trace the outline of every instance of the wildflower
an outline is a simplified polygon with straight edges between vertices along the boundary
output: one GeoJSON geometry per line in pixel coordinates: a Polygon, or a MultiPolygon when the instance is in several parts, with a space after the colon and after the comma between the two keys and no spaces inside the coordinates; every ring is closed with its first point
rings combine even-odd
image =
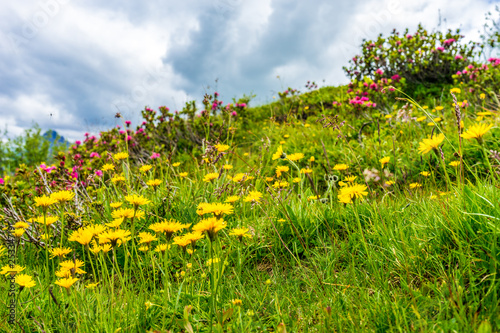
{"type": "Polygon", "coordinates": [[[157,252],[165,253],[166,250],[170,249],[171,246],[168,244],[160,244],[158,245],[157,245],[154,251],[157,252]]]}
{"type": "Polygon", "coordinates": [[[205,232],[208,236],[210,239],[210,241],[213,241],[220,230],[226,227],[226,224],[223,219],[220,219],[216,217],[212,217],[205,219],[201,220],[198,224],[194,225],[192,229],[195,232],[201,232],[201,233],[205,232]]]}
{"type": "Polygon", "coordinates": [[[434,118],[433,120],[436,124],[437,123],[442,121],[442,118],[440,117],[436,117],[438,118],[434,118]]]}
{"type": "Polygon", "coordinates": [[[54,216],[39,216],[41,217],[37,217],[35,221],[41,224],[44,224],[48,226],[53,224],[58,221],[58,217],[54,216]]]}
{"type": "Polygon", "coordinates": [[[266,182],[272,182],[274,179],[274,177],[265,177],[266,182]]]}
{"type": "Polygon", "coordinates": [[[283,149],[281,145],[280,145],[277,150],[276,153],[273,154],[272,159],[272,160],[276,160],[280,158],[282,159],[286,158],[286,154],[283,151],[283,149]]]}
{"type": "Polygon", "coordinates": [[[309,159],[309,162],[314,162],[315,161],[315,157],[313,156],[312,155],[309,159]]]}
{"type": "Polygon", "coordinates": [[[151,201],[144,197],[139,195],[134,195],[129,195],[125,197],[126,202],[127,201],[134,206],[135,209],[142,205],[147,205],[151,203],[151,201]]]}
{"type": "Polygon", "coordinates": [[[22,236],[26,231],[26,230],[22,228],[17,228],[19,229],[16,229],[11,232],[13,236],[17,238],[21,238],[22,236]]]}
{"type": "Polygon", "coordinates": [[[176,238],[175,236],[173,240],[175,244],[179,246],[183,249],[185,250],[187,246],[191,244],[191,240],[190,239],[183,236],[177,236],[176,238]]]}
{"type": "Polygon", "coordinates": [[[198,231],[199,232],[192,232],[184,235],[184,238],[189,240],[191,242],[191,246],[194,248],[197,241],[203,238],[204,237],[203,233],[198,231]]]}
{"type": "Polygon", "coordinates": [[[310,174],[312,173],[312,169],[306,168],[304,168],[299,171],[303,174],[310,174]]]}
{"type": "Polygon", "coordinates": [[[114,219],[121,218],[128,218],[130,219],[134,217],[134,209],[130,208],[121,208],[114,210],[111,214],[114,219]]]}
{"type": "Polygon", "coordinates": [[[473,126],[468,130],[460,136],[466,139],[476,139],[480,145],[482,142],[482,138],[493,126],[492,124],[488,125],[484,124],[477,124],[473,126]]]}
{"type": "Polygon", "coordinates": [[[99,283],[97,282],[95,283],[90,283],[86,285],[86,289],[92,290],[96,288],[99,283]]]}
{"type": "Polygon", "coordinates": [[[15,282],[23,288],[30,288],[35,286],[36,284],[31,276],[27,274],[17,274],[15,278],[15,282]]]}
{"type": "Polygon", "coordinates": [[[229,170],[233,169],[233,166],[228,164],[226,164],[222,167],[224,168],[222,169],[229,170]]]}
{"type": "Polygon", "coordinates": [[[217,144],[213,146],[217,149],[218,152],[223,152],[227,151],[230,147],[229,145],[221,144],[217,144]]]}
{"type": "Polygon", "coordinates": [[[437,106],[434,108],[438,111],[440,111],[444,109],[444,107],[442,106],[437,106]]]}
{"type": "Polygon", "coordinates": [[[338,197],[340,202],[347,203],[351,203],[352,199],[361,198],[368,195],[368,192],[366,192],[367,187],[366,185],[358,184],[353,184],[351,185],[345,186],[340,189],[338,197]]]}
{"type": "Polygon", "coordinates": [[[46,210],[49,206],[56,203],[57,202],[55,199],[44,195],[45,196],[40,197],[36,197],[34,198],[36,206],[38,207],[42,207],[42,209],[46,210]]]}
{"type": "Polygon", "coordinates": [[[300,178],[296,177],[292,179],[292,182],[294,183],[298,183],[302,180],[300,178]]]}
{"type": "Polygon", "coordinates": [[[435,126],[435,123],[434,122],[431,122],[427,123],[427,126],[431,126],[429,127],[435,126]]]}
{"type": "Polygon", "coordinates": [[[423,187],[422,186],[420,183],[416,182],[415,183],[411,183],[409,186],[411,190],[412,189],[423,187]]]}
{"type": "Polygon", "coordinates": [[[200,203],[197,208],[197,214],[199,215],[203,215],[212,213],[216,216],[220,217],[224,214],[232,214],[233,212],[233,206],[227,203],[200,203]]]}
{"type": "Polygon", "coordinates": [[[142,165],[139,169],[140,172],[145,173],[153,168],[151,167],[153,166],[149,165],[145,164],[147,165],[142,165]]]}
{"type": "Polygon", "coordinates": [[[190,224],[183,224],[175,220],[164,220],[164,221],[152,224],[148,229],[152,230],[157,233],[164,233],[168,241],[169,240],[170,240],[173,234],[183,229],[189,228],[190,224]]]}
{"type": "Polygon", "coordinates": [[[228,197],[225,201],[227,203],[233,203],[239,200],[240,197],[238,196],[232,196],[228,197]]]}
{"type": "Polygon", "coordinates": [[[124,204],[121,202],[113,202],[115,203],[110,203],[110,207],[114,209],[121,207],[124,204]]]}
{"type": "Polygon", "coordinates": [[[215,258],[207,260],[206,264],[207,266],[218,263],[220,262],[220,258],[215,258]]]}
{"type": "Polygon", "coordinates": [[[60,278],[66,278],[71,276],[71,272],[70,270],[66,270],[61,268],[55,272],[55,275],[60,278]]]}
{"type": "Polygon", "coordinates": [[[63,278],[56,281],[55,284],[65,288],[69,291],[69,289],[75,282],[79,280],[78,278],[68,277],[67,278],[63,278]]]}
{"type": "Polygon", "coordinates": [[[80,268],[80,267],[84,266],[84,262],[78,259],[75,260],[67,260],[63,262],[60,262],[61,270],[66,271],[70,271],[72,275],[75,274],[82,274],[87,273],[80,268]]]}
{"type": "Polygon", "coordinates": [[[18,222],[14,224],[14,228],[18,229],[23,228],[21,229],[25,229],[29,228],[29,224],[25,222],[21,221],[19,222],[18,222]]]}
{"type": "Polygon", "coordinates": [[[60,259],[64,258],[67,254],[71,253],[72,250],[69,248],[57,247],[59,248],[54,248],[49,251],[51,254],[51,259],[55,258],[56,256],[60,259]]]}
{"type": "Polygon", "coordinates": [[[242,182],[244,180],[248,180],[249,178],[246,174],[242,173],[239,173],[237,174],[232,178],[233,182],[242,182]]]}
{"type": "Polygon", "coordinates": [[[149,186],[155,187],[160,185],[163,182],[159,179],[155,179],[153,180],[149,180],[146,184],[149,186]]]}
{"type": "Polygon", "coordinates": [[[356,178],[358,177],[356,176],[349,176],[345,178],[344,181],[351,183],[353,183],[356,178]]]}
{"type": "Polygon", "coordinates": [[[281,176],[283,172],[287,172],[289,171],[289,167],[287,166],[277,166],[276,169],[276,173],[277,177],[281,177],[281,176]]]}
{"type": "Polygon", "coordinates": [[[180,166],[181,163],[180,162],[176,162],[172,164],[173,167],[177,167],[180,166]]]}
{"type": "Polygon", "coordinates": [[[244,202],[255,202],[260,203],[260,201],[262,197],[262,193],[258,191],[250,191],[248,195],[244,198],[244,202]]]}
{"type": "Polygon", "coordinates": [[[110,243],[114,247],[117,245],[121,245],[122,243],[127,241],[131,239],[130,238],[131,232],[127,230],[119,229],[115,230],[109,230],[100,234],[98,237],[99,239],[99,243],[102,244],[110,243]]]}
{"type": "Polygon", "coordinates": [[[205,175],[203,179],[204,182],[211,182],[213,180],[218,178],[219,176],[219,174],[217,173],[210,173],[206,175],[205,175]]]}
{"type": "Polygon", "coordinates": [[[69,201],[73,199],[75,195],[75,193],[70,191],[60,191],[52,193],[50,197],[61,203],[69,201]]]}
{"type": "Polygon", "coordinates": [[[460,165],[460,161],[453,161],[448,164],[453,167],[458,167],[460,165]]]}
{"type": "Polygon", "coordinates": [[[150,310],[148,309],[154,305],[151,301],[146,301],[145,304],[146,310],[150,310]]]}
{"type": "Polygon", "coordinates": [[[452,88],[451,90],[450,88],[450,93],[454,93],[459,94],[461,93],[461,89],[459,88],[452,88]]]}
{"type": "Polygon", "coordinates": [[[114,183],[121,182],[119,181],[124,181],[127,179],[123,176],[116,176],[112,178],[111,177],[111,181],[114,183]]]}
{"type": "Polygon", "coordinates": [[[239,299],[235,299],[231,300],[231,303],[235,306],[241,307],[242,305],[242,301],[239,299]]]}
{"type": "Polygon", "coordinates": [[[419,117],[415,120],[418,122],[421,122],[427,119],[427,117],[425,116],[421,116],[423,117],[419,117]]]}
{"type": "Polygon", "coordinates": [[[188,172],[182,172],[178,174],[180,175],[179,176],[182,178],[184,178],[188,176],[188,172]]]}
{"type": "Polygon", "coordinates": [[[424,139],[419,143],[419,147],[418,149],[421,154],[425,154],[429,152],[434,149],[435,151],[444,139],[444,134],[441,133],[436,136],[425,139],[424,139]]]}
{"type": "Polygon", "coordinates": [[[333,169],[337,171],[343,171],[348,169],[349,167],[348,165],[344,164],[336,164],[333,169]]]}
{"type": "Polygon", "coordinates": [[[104,164],[101,169],[103,169],[101,170],[105,172],[111,170],[112,170],[116,167],[112,164],[104,164]]]}
{"type": "Polygon", "coordinates": [[[430,172],[426,171],[422,171],[421,173],[420,171],[420,175],[425,176],[423,177],[427,177],[430,176],[430,172]]]}
{"type": "Polygon", "coordinates": [[[138,235],[139,239],[140,237],[139,244],[144,244],[144,243],[148,245],[152,242],[157,240],[157,237],[154,235],[147,232],[140,232],[138,235]]]}
{"type": "Polygon", "coordinates": [[[484,93],[481,93],[480,95],[480,99],[484,100],[486,96],[484,93]]]}
{"type": "Polygon", "coordinates": [[[293,153],[295,154],[291,154],[287,156],[290,161],[297,161],[303,158],[304,158],[304,154],[302,153],[293,153]]]}
{"type": "Polygon", "coordinates": [[[6,276],[10,274],[12,276],[13,276],[22,271],[26,268],[18,265],[16,265],[11,268],[10,265],[6,265],[5,267],[4,265],[0,271],[0,274],[6,276]]]}
{"type": "Polygon", "coordinates": [[[276,181],[273,185],[274,188],[285,188],[289,186],[289,183],[286,181],[276,181]]]}
{"type": "Polygon", "coordinates": [[[244,227],[242,228],[235,228],[230,231],[229,235],[231,236],[235,236],[240,240],[238,241],[242,241],[243,238],[252,238],[252,235],[247,232],[249,232],[249,228],[244,227]]]}
{"type": "Polygon", "coordinates": [[[120,160],[127,159],[129,156],[129,154],[125,152],[120,152],[115,154],[114,153],[113,158],[118,161],[120,160]]]}

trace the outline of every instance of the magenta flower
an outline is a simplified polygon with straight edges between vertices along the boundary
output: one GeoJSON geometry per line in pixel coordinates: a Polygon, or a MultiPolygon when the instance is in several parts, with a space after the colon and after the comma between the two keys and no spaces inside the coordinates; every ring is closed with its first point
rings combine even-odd
{"type": "Polygon", "coordinates": [[[237,112],[235,111],[234,111],[230,114],[233,116],[237,116],[237,112]]]}
{"type": "Polygon", "coordinates": [[[383,73],[383,70],[379,68],[380,69],[377,69],[375,73],[379,75],[383,75],[384,71],[383,73]]]}
{"type": "Polygon", "coordinates": [[[101,177],[103,176],[103,172],[100,170],[96,170],[95,173],[96,176],[101,177]]]}
{"type": "Polygon", "coordinates": [[[5,182],[3,178],[0,178],[0,185],[3,185],[5,182]]]}
{"type": "Polygon", "coordinates": [[[153,152],[151,156],[149,157],[152,159],[156,159],[160,157],[160,154],[158,153],[153,152]]]}
{"type": "Polygon", "coordinates": [[[132,121],[129,120],[125,121],[125,124],[128,126],[132,125],[131,124],[131,122],[132,121]]]}
{"type": "Polygon", "coordinates": [[[100,158],[101,156],[96,152],[91,152],[90,157],[93,158],[95,157],[100,158]]]}
{"type": "Polygon", "coordinates": [[[437,47],[436,49],[441,52],[445,51],[444,50],[444,47],[437,47]]]}
{"type": "Polygon", "coordinates": [[[77,146],[81,145],[81,141],[77,141],[79,140],[75,141],[75,143],[77,146]]]}

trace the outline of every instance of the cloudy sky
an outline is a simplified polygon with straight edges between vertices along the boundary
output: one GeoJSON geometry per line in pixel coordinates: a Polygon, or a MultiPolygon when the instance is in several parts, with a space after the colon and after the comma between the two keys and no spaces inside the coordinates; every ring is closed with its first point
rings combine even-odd
{"type": "Polygon", "coordinates": [[[155,108],[164,104],[174,110],[182,108],[187,100],[201,100],[205,92],[218,91],[225,102],[252,93],[257,95],[254,104],[270,101],[272,96],[288,87],[303,89],[307,80],[315,80],[320,86],[342,84],[348,82],[341,68],[358,52],[362,38],[374,38],[380,33],[388,34],[394,28],[401,30],[408,27],[412,32],[420,22],[429,30],[438,28],[443,30],[461,28],[467,39],[477,40],[485,20],[485,12],[494,11],[497,2],[485,0],[423,0],[417,1],[395,0],[320,0],[316,1],[282,0],[188,0],[184,1],[138,0],[24,0],[26,1],[0,1],[0,129],[8,128],[9,136],[17,135],[37,122],[43,130],[52,128],[71,140],[81,139],[84,132],[98,132],[116,124],[114,116],[118,109],[128,119],[138,123],[141,109],[146,105],[155,108]]]}

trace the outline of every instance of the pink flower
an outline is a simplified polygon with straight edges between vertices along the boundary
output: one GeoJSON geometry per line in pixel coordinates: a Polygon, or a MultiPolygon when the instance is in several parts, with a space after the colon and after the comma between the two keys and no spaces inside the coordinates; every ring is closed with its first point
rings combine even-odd
{"type": "Polygon", "coordinates": [[[384,71],[383,73],[383,70],[379,68],[380,69],[377,69],[375,73],[379,75],[383,75],[384,71]]]}
{"type": "Polygon", "coordinates": [[[3,178],[0,178],[0,185],[3,185],[5,182],[3,178]]]}
{"type": "Polygon", "coordinates": [[[91,158],[95,157],[100,158],[100,155],[96,152],[91,152],[90,156],[91,158]]]}
{"type": "Polygon", "coordinates": [[[237,112],[235,111],[234,111],[230,114],[233,116],[237,116],[237,112]]]}
{"type": "Polygon", "coordinates": [[[460,55],[456,55],[455,58],[455,60],[462,60],[463,58],[464,57],[460,55]]]}
{"type": "Polygon", "coordinates": [[[131,122],[132,121],[129,120],[125,121],[125,124],[128,126],[132,125],[131,124],[131,122]]]}
{"type": "Polygon", "coordinates": [[[96,170],[95,173],[96,176],[101,177],[103,176],[103,172],[100,170],[96,170]]]}
{"type": "Polygon", "coordinates": [[[461,71],[457,71],[456,75],[460,76],[461,74],[462,76],[462,72],[461,71]]]}
{"type": "Polygon", "coordinates": [[[77,141],[79,140],[75,141],[75,143],[77,146],[81,145],[81,141],[77,141]]]}
{"type": "Polygon", "coordinates": [[[124,134],[127,132],[124,130],[120,130],[119,132],[120,134],[124,134]]]}
{"type": "Polygon", "coordinates": [[[446,40],[442,43],[445,45],[450,45],[457,40],[453,39],[455,38],[451,38],[446,40]]]}
{"type": "Polygon", "coordinates": [[[444,47],[437,47],[437,50],[441,52],[445,51],[444,50],[444,47]]]}
{"type": "Polygon", "coordinates": [[[160,157],[160,154],[158,153],[153,152],[151,156],[149,157],[152,159],[156,159],[160,157]]]}
{"type": "Polygon", "coordinates": [[[127,137],[127,141],[133,140],[132,139],[132,138],[129,134],[127,137]]]}

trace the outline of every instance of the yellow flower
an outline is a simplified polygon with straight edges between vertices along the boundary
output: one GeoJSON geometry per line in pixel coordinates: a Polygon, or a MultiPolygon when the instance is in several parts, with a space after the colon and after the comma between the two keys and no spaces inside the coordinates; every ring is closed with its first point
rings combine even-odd
{"type": "Polygon", "coordinates": [[[140,237],[139,244],[141,244],[145,243],[149,245],[152,242],[157,240],[157,237],[154,235],[147,232],[140,232],[138,235],[139,239],[140,237]]]}
{"type": "Polygon", "coordinates": [[[191,244],[191,240],[189,238],[182,236],[176,236],[178,237],[174,237],[174,243],[179,246],[183,249],[186,249],[187,246],[191,244]]]}
{"type": "Polygon", "coordinates": [[[232,214],[233,212],[233,207],[231,204],[227,203],[200,203],[197,208],[197,214],[200,215],[204,215],[212,213],[216,216],[220,217],[221,216],[225,214],[232,214]]]}
{"type": "Polygon", "coordinates": [[[250,191],[248,195],[244,198],[244,202],[255,202],[260,203],[260,201],[262,197],[263,196],[261,192],[257,191],[250,191]]]}
{"type": "Polygon", "coordinates": [[[226,227],[226,224],[223,219],[220,219],[216,217],[213,217],[201,220],[198,224],[194,225],[192,229],[194,232],[207,233],[207,234],[211,241],[213,241],[219,231],[226,227]]]}
{"type": "Polygon", "coordinates": [[[211,182],[213,180],[218,178],[219,176],[219,174],[217,173],[210,173],[206,175],[205,175],[203,179],[204,182],[211,182]]]}
{"type": "Polygon", "coordinates": [[[450,93],[454,93],[459,94],[461,93],[461,89],[459,88],[452,88],[451,90],[450,88],[450,93]]]}
{"type": "Polygon", "coordinates": [[[333,169],[337,171],[343,171],[348,169],[349,167],[348,165],[344,164],[336,164],[333,169]]]}
{"type": "Polygon", "coordinates": [[[173,234],[183,229],[189,228],[190,224],[183,224],[175,220],[164,220],[161,222],[155,223],[150,226],[149,229],[152,230],[157,233],[164,233],[168,241],[169,240],[170,240],[173,234]]]}
{"type": "Polygon", "coordinates": [[[113,202],[115,203],[110,203],[110,207],[114,209],[121,207],[124,204],[121,202],[113,202]]]}
{"type": "Polygon", "coordinates": [[[277,166],[276,169],[276,173],[277,177],[281,177],[282,173],[283,172],[287,172],[289,171],[289,167],[287,166],[277,166]]]}
{"type": "Polygon", "coordinates": [[[313,200],[317,200],[321,197],[318,195],[314,196],[310,196],[306,199],[309,201],[313,200]]]}
{"type": "Polygon", "coordinates": [[[15,282],[19,285],[24,288],[30,288],[35,286],[36,284],[31,276],[26,274],[17,274],[15,278],[15,282]]]}
{"type": "Polygon", "coordinates": [[[238,237],[238,238],[241,242],[243,238],[252,238],[252,235],[249,234],[249,228],[242,227],[244,228],[235,228],[230,231],[229,235],[238,237]]]}
{"type": "Polygon", "coordinates": [[[411,188],[409,189],[413,189],[422,187],[422,185],[420,183],[416,182],[415,183],[411,183],[409,187],[411,188]]]}
{"type": "Polygon", "coordinates": [[[386,119],[391,119],[392,117],[393,116],[389,114],[384,116],[386,119]]]}
{"type": "Polygon", "coordinates": [[[294,183],[298,183],[302,180],[300,178],[296,177],[292,179],[292,182],[294,183]]]}
{"type": "Polygon", "coordinates": [[[124,181],[127,179],[123,176],[116,176],[112,178],[111,177],[111,181],[114,183],[121,182],[119,181],[124,181]]]}
{"type": "Polygon", "coordinates": [[[60,191],[52,193],[50,197],[54,199],[58,202],[65,202],[69,201],[73,199],[75,195],[75,193],[70,191],[60,191]]]}
{"type": "Polygon", "coordinates": [[[127,230],[119,229],[115,230],[109,230],[100,234],[98,237],[99,237],[99,243],[102,244],[111,243],[112,246],[120,245],[124,242],[125,242],[131,239],[130,238],[131,232],[127,230]]]}
{"type": "Polygon", "coordinates": [[[233,169],[233,166],[228,164],[226,164],[222,167],[224,168],[222,169],[229,170],[233,169]]]}
{"type": "Polygon", "coordinates": [[[16,229],[11,232],[13,236],[17,238],[21,238],[22,236],[26,231],[26,230],[22,228],[17,228],[19,229],[16,229]]]}
{"type": "Polygon", "coordinates": [[[386,182],[385,183],[386,186],[391,186],[395,184],[395,182],[391,180],[386,182]]]}
{"type": "Polygon", "coordinates": [[[184,178],[188,176],[188,172],[182,172],[178,174],[180,175],[179,176],[182,178],[184,178]]]}
{"type": "Polygon", "coordinates": [[[431,122],[427,123],[427,126],[431,126],[429,127],[435,126],[435,123],[434,122],[431,122]]]}
{"type": "Polygon", "coordinates": [[[483,99],[484,100],[486,96],[484,93],[481,93],[480,95],[480,99],[483,99]]]}
{"type": "Polygon", "coordinates": [[[440,117],[435,118],[433,119],[435,123],[436,122],[437,124],[437,122],[441,122],[442,120],[442,118],[440,117]]]}
{"type": "Polygon", "coordinates": [[[309,162],[314,162],[315,161],[315,157],[313,156],[312,155],[309,159],[309,162]]]}
{"type": "Polygon", "coordinates": [[[163,182],[159,179],[155,179],[153,180],[149,180],[146,184],[149,186],[155,187],[160,185],[163,182]]]}
{"type": "Polygon", "coordinates": [[[427,119],[427,116],[421,116],[423,117],[419,117],[415,120],[418,122],[421,122],[427,119]]]}
{"type": "Polygon", "coordinates": [[[136,210],[139,206],[143,205],[147,205],[151,203],[151,201],[144,197],[139,195],[134,195],[136,194],[132,195],[129,195],[125,197],[126,202],[127,201],[135,207],[136,210]]]}
{"type": "Polygon", "coordinates": [[[54,216],[46,216],[44,220],[44,216],[39,216],[41,217],[37,217],[35,221],[41,224],[44,224],[48,226],[53,224],[58,221],[58,217],[54,216]]]}
{"type": "Polygon", "coordinates": [[[346,182],[353,183],[354,181],[357,177],[358,176],[349,176],[345,178],[344,181],[346,182]]]}
{"type": "Polygon", "coordinates": [[[425,154],[429,152],[434,149],[437,149],[444,139],[445,138],[444,134],[441,133],[436,136],[425,139],[424,139],[419,143],[419,147],[418,149],[421,154],[425,154]]]}
{"type": "Polygon", "coordinates": [[[425,176],[423,177],[427,177],[430,176],[430,172],[424,171],[423,171],[419,173],[421,174],[419,175],[425,176]]]}
{"type": "Polygon", "coordinates": [[[473,126],[460,136],[466,139],[475,139],[480,143],[482,143],[482,138],[493,126],[492,124],[488,125],[484,124],[477,124],[473,126]]]}
{"type": "Polygon", "coordinates": [[[140,172],[145,173],[153,168],[152,167],[151,165],[142,165],[139,169],[140,172]]]}
{"type": "Polygon", "coordinates": [[[84,266],[84,262],[78,259],[74,260],[76,261],[71,260],[67,260],[59,263],[60,266],[62,271],[68,271],[72,274],[82,274],[87,273],[80,268],[80,267],[84,266]]]}
{"type": "Polygon", "coordinates": [[[217,149],[218,152],[223,152],[227,151],[230,147],[229,145],[221,144],[217,144],[213,146],[217,149]]]}
{"type": "Polygon", "coordinates": [[[78,278],[66,277],[68,278],[63,278],[56,281],[55,284],[56,284],[69,290],[69,289],[75,282],[79,280],[78,278]]]}
{"type": "Polygon", "coordinates": [[[286,181],[276,181],[273,185],[274,188],[284,188],[289,186],[289,183],[286,181]]]}
{"type": "Polygon", "coordinates": [[[86,288],[90,290],[92,290],[96,288],[99,283],[98,282],[96,283],[90,283],[86,285],[86,288]]]}
{"type": "Polygon", "coordinates": [[[113,158],[118,161],[119,160],[127,159],[129,156],[129,154],[125,152],[120,152],[115,154],[114,153],[113,158]]]}
{"type": "Polygon", "coordinates": [[[236,306],[241,307],[242,305],[242,301],[239,299],[235,299],[231,300],[231,303],[234,305],[232,306],[236,306]]]}
{"type": "Polygon", "coordinates": [[[453,161],[448,164],[453,167],[457,167],[460,166],[460,161],[453,161]]]}
{"type": "Polygon", "coordinates": [[[111,170],[112,170],[116,167],[112,164],[104,164],[101,169],[103,169],[101,170],[105,172],[111,170]]]}
{"type": "Polygon", "coordinates": [[[390,157],[384,157],[378,161],[381,163],[382,167],[383,169],[385,165],[389,163],[390,159],[390,157]]]}
{"type": "Polygon", "coordinates": [[[26,268],[18,265],[16,265],[11,268],[10,265],[5,265],[7,266],[3,266],[0,272],[1,275],[5,275],[6,276],[10,274],[12,276],[13,276],[22,271],[26,268]]]}
{"type": "Polygon", "coordinates": [[[297,161],[303,158],[304,158],[304,154],[302,153],[293,153],[295,154],[291,154],[287,156],[290,161],[297,161]]]}
{"type": "Polygon", "coordinates": [[[238,196],[232,196],[228,197],[225,201],[227,203],[233,203],[239,200],[240,197],[238,196]]]}
{"type": "Polygon", "coordinates": [[[51,258],[55,258],[56,256],[60,259],[64,258],[67,254],[71,253],[72,250],[69,248],[57,247],[59,248],[54,248],[49,251],[51,254],[51,258]]]}
{"type": "Polygon", "coordinates": [[[174,167],[176,167],[180,166],[181,163],[179,162],[174,163],[171,165],[174,167]]]}
{"type": "Polygon", "coordinates": [[[19,221],[21,222],[18,222],[14,224],[14,228],[18,229],[20,228],[25,229],[29,228],[29,224],[25,222],[19,221]]]}
{"type": "Polygon", "coordinates": [[[312,173],[312,169],[306,168],[304,168],[299,171],[303,174],[310,174],[312,173]]]}
{"type": "Polygon", "coordinates": [[[351,184],[353,185],[348,185],[341,188],[339,191],[338,197],[340,202],[345,203],[351,203],[353,199],[360,198],[361,198],[368,195],[368,192],[366,192],[367,187],[366,185],[358,184],[351,184]]]}
{"type": "Polygon", "coordinates": [[[114,219],[123,218],[130,218],[130,219],[134,217],[134,209],[130,208],[120,208],[111,212],[111,214],[114,219]]]}
{"type": "Polygon", "coordinates": [[[273,154],[272,159],[272,160],[276,160],[280,158],[284,159],[285,157],[286,159],[286,155],[283,151],[283,149],[281,145],[280,145],[277,150],[276,153],[273,154]]]}
{"type": "Polygon", "coordinates": [[[266,182],[272,182],[274,179],[274,177],[265,177],[266,182]]]}
{"type": "Polygon", "coordinates": [[[45,209],[49,207],[51,205],[56,203],[57,202],[56,199],[44,195],[41,197],[36,197],[34,198],[36,206],[39,207],[41,207],[45,209]]]}
{"type": "Polygon", "coordinates": [[[163,253],[171,247],[170,244],[161,244],[157,245],[154,251],[157,252],[159,252],[163,253]]]}
{"type": "Polygon", "coordinates": [[[442,106],[436,106],[435,110],[436,109],[438,111],[440,111],[444,109],[444,107],[442,106]]]}

